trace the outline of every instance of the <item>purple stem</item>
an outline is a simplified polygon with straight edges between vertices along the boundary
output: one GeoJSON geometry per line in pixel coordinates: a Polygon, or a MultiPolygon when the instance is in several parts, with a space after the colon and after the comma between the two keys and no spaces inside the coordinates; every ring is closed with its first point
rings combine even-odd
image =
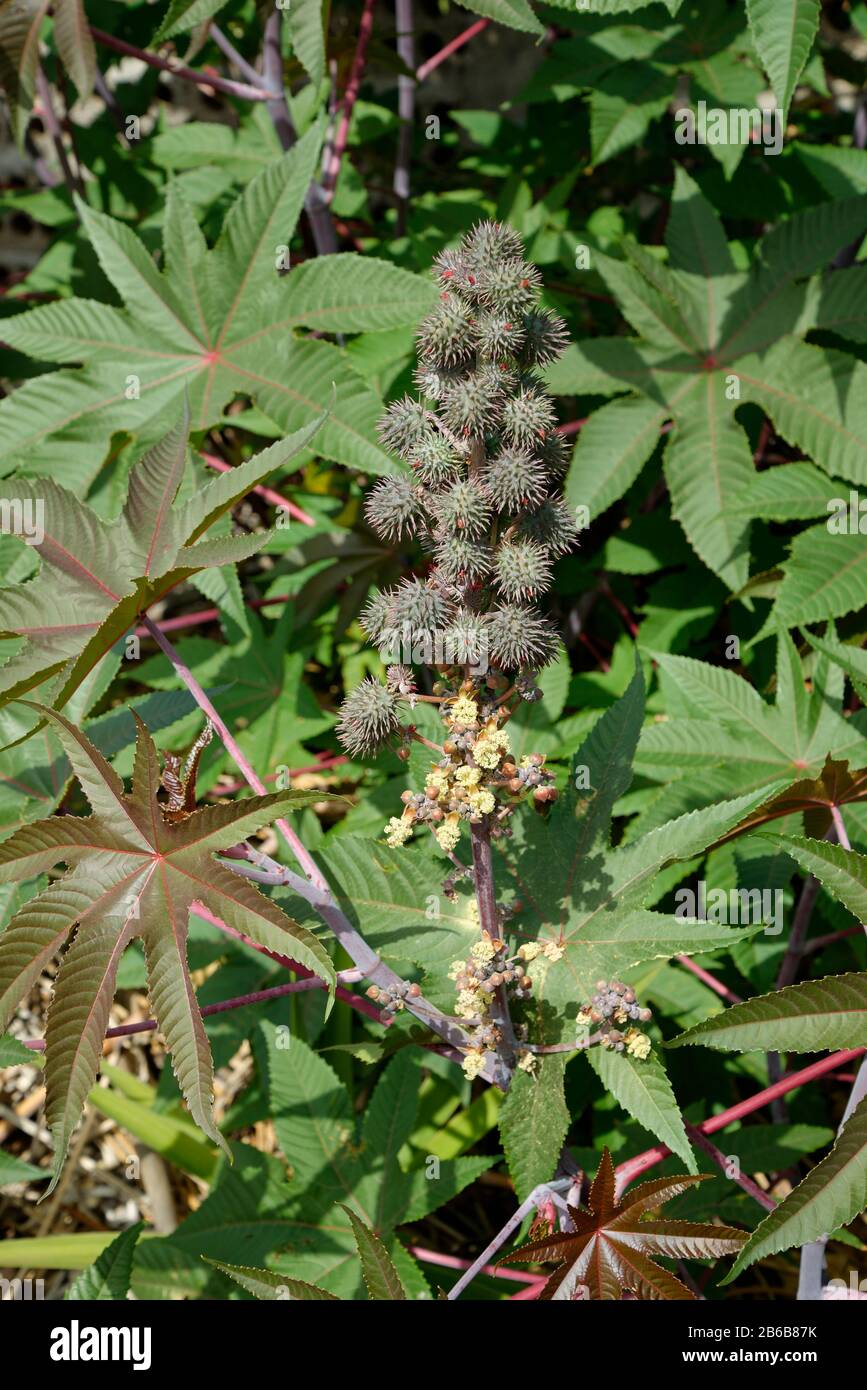
{"type": "Polygon", "coordinates": [[[40,106],[46,127],[55,149],[65,183],[71,196],[77,193],[82,197],[83,189],[79,179],[73,174],[63,142],[61,127],[54,106],[50,86],[40,63],[36,66],[36,83],[40,101],[40,106]]]}
{"type": "MultiPolygon", "coordinates": [[[[397,153],[393,184],[394,191],[398,198],[398,235],[405,234],[408,205],[410,194],[410,171],[415,105],[415,78],[411,75],[401,74],[398,79],[398,111],[400,122],[397,153]]],[[[397,52],[409,72],[413,73],[415,58],[413,0],[395,0],[395,14],[397,34],[397,52]]]]}
{"type": "MultiPolygon", "coordinates": [[[[723,1171],[728,1176],[729,1161],[726,1155],[714,1145],[698,1127],[687,1123],[685,1127],[691,1141],[705,1152],[723,1171]]],[[[740,1173],[739,1167],[736,1175],[731,1179],[768,1211],[774,1210],[777,1205],[775,1199],[765,1192],[749,1177],[740,1173]]]]}
{"type": "Polygon", "coordinates": [[[169,61],[96,28],[91,27],[91,35],[100,44],[122,54],[134,57],[151,67],[201,87],[208,87],[241,100],[268,102],[271,98],[271,93],[263,88],[241,83],[212,74],[193,70],[181,64],[173,64],[169,61]]]}
{"type": "MultiPolygon", "coordinates": [[[[201,1007],[200,1012],[203,1017],[211,1016],[250,1005],[265,1002],[290,994],[325,988],[324,982],[315,975],[308,978],[225,1000],[201,1007]]],[[[159,1026],[157,1020],[151,1019],[111,1028],[104,1033],[106,1039],[123,1037],[138,1033],[156,1030],[159,1026]]],[[[339,972],[337,979],[344,983],[356,982],[361,976],[361,972],[355,969],[339,972]]],[[[45,1039],[32,1039],[22,1042],[31,1051],[43,1052],[45,1048],[45,1039]]]]}

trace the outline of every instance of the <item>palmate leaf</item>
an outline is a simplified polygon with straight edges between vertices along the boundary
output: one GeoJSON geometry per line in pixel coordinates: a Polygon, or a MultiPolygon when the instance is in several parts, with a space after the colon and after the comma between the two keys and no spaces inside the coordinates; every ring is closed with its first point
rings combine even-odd
{"type": "MultiPolygon", "coordinates": [[[[748,438],[735,412],[747,399],[762,408],[779,434],[824,470],[856,483],[867,482],[867,367],[848,352],[816,347],[801,341],[812,329],[830,329],[843,338],[860,342],[867,327],[867,304],[863,291],[863,266],[822,272],[838,251],[865,231],[867,196],[846,197],[797,213],[765,236],[748,271],[736,273],[715,211],[683,168],[677,169],[667,236],[668,265],[628,238],[622,242],[622,261],[594,252],[594,263],[639,339],[593,339],[573,346],[546,375],[554,392],[588,394],[601,390],[609,394],[617,380],[647,401],[645,417],[631,407],[604,406],[578,436],[567,486],[569,501],[608,506],[627,488],[654,445],[645,431],[672,421],[663,461],[675,515],[700,558],[736,591],[749,577],[749,520],[739,507],[756,475],[748,438]],[[623,432],[613,457],[606,449],[606,435],[622,414],[623,432]],[[605,481],[591,488],[587,481],[598,476],[605,481]]],[[[814,616],[849,610],[838,606],[814,616]]],[[[848,568],[845,550],[839,566],[848,568]]]]}
{"type": "Polygon", "coordinates": [[[644,705],[643,679],[639,670],[625,695],[605,712],[574,758],[569,785],[545,821],[526,817],[515,825],[513,842],[519,852],[501,856],[496,865],[497,881],[511,883],[523,906],[514,919],[516,935],[555,944],[564,954],[556,963],[535,962],[530,970],[538,977],[539,1041],[557,1043],[575,1036],[574,1010],[592,994],[596,978],[611,979],[640,962],[732,945],[743,938],[744,931],[652,911],[645,906],[657,874],[667,864],[699,854],[769,796],[781,783],[683,815],[614,850],[609,843],[612,804],[630,787],[634,752],[642,725],[644,705]]]}
{"type": "Polygon", "coordinates": [[[332,332],[386,329],[417,322],[435,297],[435,286],[418,276],[372,258],[328,256],[300,268],[298,306],[292,305],[296,272],[280,273],[317,161],[323,132],[315,125],[290,151],[268,164],[249,182],[228,213],[216,245],[211,250],[176,184],[169,188],[164,229],[164,270],[160,270],[131,228],[78,203],[83,225],[105,273],[124,303],[123,310],[92,300],[67,299],[9,319],[7,342],[41,361],[84,366],[32,378],[0,403],[0,473],[14,466],[31,474],[46,440],[52,440],[62,461],[54,475],[83,494],[94,477],[113,432],[133,433],[142,447],[155,441],[163,413],[189,396],[193,429],[206,429],[221,418],[224,406],[236,395],[251,397],[284,431],[295,431],[319,417],[335,391],[337,399],[315,445],[323,456],[372,473],[392,472],[396,467],[377,443],[374,428],[382,403],[338,347],[320,338],[298,336],[301,326],[332,332]]]}
{"type": "Polygon", "coordinates": [[[0,705],[22,696],[53,674],[64,671],[52,701],[62,708],[88,672],[147,607],[183,580],[213,565],[246,558],[262,547],[265,535],[207,538],[204,533],[253,487],[286,462],[315,436],[325,417],[321,415],[294,434],[274,444],[235,469],[222,474],[186,502],[175,502],[187,460],[187,420],[182,420],[144,455],[131,473],[123,515],[112,522],[105,522],[73,493],[48,478],[20,479],[4,483],[4,496],[20,505],[22,518],[40,517],[41,538],[31,541],[43,564],[36,578],[0,589],[0,635],[24,638],[24,645],[0,670],[0,705]]]}
{"type": "MultiPolygon", "coordinates": [[[[811,804],[809,793],[815,779],[822,777],[829,758],[858,767],[867,760],[864,715],[843,716],[844,679],[824,654],[815,662],[808,691],[799,652],[788,633],[780,632],[777,639],[776,702],[771,706],[746,679],[728,668],[654,650],[669,713],[667,718],[644,726],[636,754],[636,767],[645,777],[670,782],[673,770],[685,804],[703,806],[720,797],[786,779],[795,785],[781,797],[781,806],[794,797],[799,807],[811,804]]],[[[631,834],[655,827],[666,810],[663,802],[640,815],[632,828],[631,834]]]]}
{"type": "Polygon", "coordinates": [[[334,969],[320,942],[247,881],[220,865],[214,856],[276,817],[307,804],[323,794],[287,791],[190,812],[182,818],[167,819],[158,797],[161,774],[158,755],[147,727],[139,721],[132,789],[128,794],[120,778],[80,730],[58,713],[40,705],[39,710],[55,730],[94,813],[88,818],[62,816],[25,826],[0,845],[0,882],[16,882],[63,862],[68,871],[23,906],[0,937],[0,1029],[6,1026],[20,998],[75,931],[57,976],[46,1032],[47,1117],[55,1148],[53,1188],[99,1061],[120,958],[129,941],[140,936],[144,947],[152,1006],[172,1057],[173,1068],[194,1120],[213,1141],[226,1148],[213,1119],[211,1054],[189,972],[186,949],[189,913],[194,903],[203,903],[228,925],[269,950],[292,957],[334,986],[334,969]]]}
{"type": "Polygon", "coordinates": [[[722,1050],[747,1051],[758,1049],[769,1051],[813,1052],[826,1049],[845,1049],[867,1046],[867,973],[850,973],[795,985],[732,1006],[669,1042],[670,1047],[698,1044],[722,1050]]]}
{"type": "Polygon", "coordinates": [[[832,1150],[808,1175],[757,1227],[743,1247],[733,1268],[722,1282],[729,1283],[744,1269],[759,1259],[780,1251],[807,1244],[846,1224],[867,1208],[867,1098],[861,1100],[842,1127],[832,1150]]]}
{"type": "Polygon", "coordinates": [[[728,1227],[674,1220],[644,1218],[647,1211],[661,1206],[691,1186],[707,1179],[708,1175],[682,1175],[649,1181],[616,1199],[614,1167],[606,1147],[590,1191],[587,1210],[568,1206],[573,1230],[533,1240],[507,1255],[502,1263],[556,1262],[558,1266],[539,1295],[547,1301],[598,1300],[619,1300],[626,1289],[642,1300],[690,1300],[698,1295],[654,1261],[654,1257],[707,1259],[737,1252],[747,1239],[745,1233],[728,1227]]]}

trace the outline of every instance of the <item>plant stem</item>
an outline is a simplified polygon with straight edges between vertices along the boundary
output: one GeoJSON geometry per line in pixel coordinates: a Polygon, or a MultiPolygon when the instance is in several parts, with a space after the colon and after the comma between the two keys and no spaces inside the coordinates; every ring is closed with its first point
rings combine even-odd
{"type": "Polygon", "coordinates": [[[416,70],[416,78],[418,82],[424,81],[427,76],[474,37],[487,28],[490,21],[486,19],[480,19],[453,39],[416,70]]]}
{"type": "Polygon", "coordinates": [[[358,93],[365,65],[368,44],[373,30],[375,0],[365,0],[359,26],[357,45],[342,103],[342,113],[328,167],[323,180],[323,191],[326,201],[330,202],[333,198],[348,137],[352,113],[358,93]]]}
{"type": "MultiPolygon", "coordinates": [[[[726,1155],[709,1140],[700,1128],[687,1123],[685,1127],[690,1138],[697,1146],[707,1153],[722,1171],[728,1176],[729,1161],[726,1155]]],[[[736,1175],[731,1179],[768,1211],[774,1210],[777,1205],[776,1200],[763,1190],[748,1176],[741,1173],[738,1167],[736,1175]]]]}
{"type": "MultiPolygon", "coordinates": [[[[399,201],[397,219],[397,230],[399,237],[405,234],[409,199],[411,190],[410,173],[415,105],[415,77],[401,73],[398,78],[398,111],[400,123],[393,187],[399,201]]],[[[415,60],[413,0],[395,0],[395,14],[397,34],[397,52],[404,65],[412,72],[415,60]]]]}
{"type": "MultiPolygon", "coordinates": [[[[493,939],[499,939],[500,927],[496,903],[489,821],[486,816],[482,821],[470,825],[475,892],[478,905],[481,931],[493,939]]],[[[501,1033],[501,1042],[498,1050],[504,1065],[511,1070],[515,1067],[517,1045],[509,1010],[506,986],[500,984],[491,997],[490,1017],[501,1033]]]]}
{"type": "Polygon", "coordinates": [[[679,964],[689,971],[722,998],[726,999],[730,1003],[735,1004],[743,1002],[741,997],[731,990],[708,971],[698,965],[687,955],[679,955],[675,958],[679,964]]]}
{"type": "MultiPolygon", "coordinates": [[[[802,1247],[797,1297],[797,1301],[815,1301],[821,1299],[822,1284],[825,1265],[825,1252],[829,1236],[825,1235],[802,1247]]],[[[847,1102],[837,1133],[838,1137],[856,1107],[867,1095],[867,1058],[863,1058],[847,1102]]]]}
{"type": "Polygon", "coordinates": [[[91,33],[96,42],[119,53],[136,58],[153,68],[201,87],[208,87],[238,99],[256,102],[268,102],[272,95],[261,86],[257,87],[191,69],[181,64],[174,64],[144,49],[139,48],[92,26],[91,33]]]}
{"type": "MultiPolygon", "coordinates": [[[[269,92],[266,108],[283,149],[288,150],[295,142],[296,134],[289,110],[284,88],[281,41],[282,23],[282,10],[274,8],[265,22],[263,49],[263,81],[269,92]]],[[[321,186],[314,179],[307,190],[304,206],[317,252],[321,256],[337,252],[337,241],[334,227],[321,186]]]]}
{"type": "Polygon", "coordinates": [[[545,1201],[553,1200],[561,1207],[565,1206],[561,1193],[567,1192],[572,1185],[573,1178],[569,1177],[538,1185],[520,1205],[493,1239],[450,1290],[447,1297],[449,1301],[454,1301],[478,1273],[482,1272],[496,1253],[521,1224],[527,1214],[545,1201]]]}
{"type": "MultiPolygon", "coordinates": [[[[283,882],[313,907],[364,975],[382,989],[403,984],[400,976],[380,960],[338,905],[321,870],[284,818],[275,822],[306,877],[285,868],[283,882]]],[[[266,793],[266,788],[245,757],[231,733],[201,686],[169,641],[150,618],[144,614],[144,626],[166,655],[203,712],[207,715],[249,785],[260,795],[266,793]]],[[[405,1000],[405,1006],[413,1015],[457,1050],[467,1048],[469,1044],[465,1031],[450,1021],[421,994],[405,1000]]],[[[481,1075],[503,1089],[508,1088],[510,1073],[492,1053],[481,1075]]],[[[263,867],[278,869],[282,867],[263,856],[263,867]]]]}
{"type": "Polygon", "coordinates": [[[77,193],[83,197],[83,188],[79,177],[74,175],[67,156],[60,125],[54,106],[51,89],[40,62],[36,68],[36,84],[40,102],[41,113],[53,145],[63,174],[63,178],[70,195],[77,193]]]}
{"type": "Polygon", "coordinates": [[[262,76],[251,63],[247,61],[234,46],[220,28],[216,22],[212,20],[209,27],[210,37],[228,60],[248,82],[255,86],[260,86],[262,82],[262,76]]]}
{"type": "MultiPolygon", "coordinates": [[[[315,520],[289,499],[278,492],[266,486],[257,485],[251,490],[273,505],[286,511],[297,520],[308,526],[316,526],[315,520]]],[[[217,456],[209,453],[202,453],[201,457],[207,465],[216,471],[225,472],[232,472],[232,466],[217,456]]]]}
{"type": "MultiPolygon", "coordinates": [[[[318,977],[311,975],[297,981],[202,1006],[200,1010],[202,1017],[212,1016],[250,1005],[270,1001],[279,997],[312,990],[325,988],[325,983],[318,977]]],[[[149,1019],[108,1029],[104,1035],[106,1039],[120,1038],[147,1031],[157,1030],[159,1026],[157,1019],[149,1019]]],[[[339,973],[337,979],[344,982],[353,982],[360,978],[361,972],[357,970],[347,970],[339,973]]],[[[45,1039],[25,1040],[23,1045],[33,1051],[41,1052],[45,1050],[45,1039]]]]}
{"type": "MultiPolygon", "coordinates": [[[[852,1060],[864,1056],[865,1049],[858,1048],[835,1053],[794,1073],[789,1074],[773,1085],[766,1088],[751,1097],[700,1123],[696,1128],[704,1135],[709,1135],[769,1104],[775,1098],[839,1068],[852,1060]]],[[[671,1151],[665,1144],[659,1144],[645,1151],[620,1165],[617,1170],[618,1189],[621,1193],[628,1184],[670,1155],[671,1151]]]]}

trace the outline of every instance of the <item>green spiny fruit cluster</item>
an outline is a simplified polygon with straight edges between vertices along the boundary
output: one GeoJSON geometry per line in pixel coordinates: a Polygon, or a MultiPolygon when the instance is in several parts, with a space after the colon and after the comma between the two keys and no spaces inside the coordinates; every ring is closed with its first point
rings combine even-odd
{"type": "MultiPolygon", "coordinates": [[[[565,349],[568,334],[560,317],[538,306],[540,275],[525,259],[520,237],[507,225],[485,222],[475,227],[457,248],[438,255],[434,270],[441,288],[439,304],[419,326],[417,383],[421,398],[407,397],[390,405],[379,427],[384,445],[408,466],[404,473],[378,481],[367,496],[365,511],[371,527],[389,543],[416,541],[431,556],[427,575],[374,594],[361,616],[362,626],[387,660],[432,666],[454,691],[471,670],[485,672],[489,688],[502,676],[528,699],[536,694],[534,675],[557,651],[556,633],[535,604],[550,585],[553,562],[575,543],[577,527],[557,487],[568,462],[565,442],[556,429],[555,409],[538,372],[565,349]]],[[[397,707],[406,693],[405,678],[363,682],[343,704],[338,733],[352,755],[369,755],[399,730],[397,707]]]]}

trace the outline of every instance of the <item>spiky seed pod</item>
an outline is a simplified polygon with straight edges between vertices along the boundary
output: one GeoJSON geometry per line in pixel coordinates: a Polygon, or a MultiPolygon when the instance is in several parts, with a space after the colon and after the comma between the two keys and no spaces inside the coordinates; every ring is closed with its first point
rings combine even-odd
{"type": "Polygon", "coordinates": [[[427,399],[437,402],[441,401],[449,388],[462,374],[460,367],[451,369],[439,366],[421,357],[413,378],[418,388],[427,399]]]}
{"type": "Polygon", "coordinates": [[[537,543],[554,559],[568,552],[578,541],[579,532],[575,519],[562,496],[545,500],[537,510],[522,515],[519,528],[519,536],[537,543]]]}
{"type": "Polygon", "coordinates": [[[450,441],[444,436],[438,433],[430,436],[422,442],[414,452],[410,460],[411,465],[420,481],[427,486],[437,488],[462,475],[464,465],[450,441]]]}
{"type": "Polygon", "coordinates": [[[425,519],[413,480],[399,476],[382,478],[367,494],[364,509],[367,522],[377,534],[384,539],[393,542],[413,536],[425,519]]]}
{"type": "Polygon", "coordinates": [[[467,361],[472,356],[474,331],[472,311],[457,294],[444,292],[437,307],[421,323],[418,334],[420,349],[425,359],[438,366],[451,367],[467,361]]]}
{"type": "Polygon", "coordinates": [[[379,436],[385,448],[408,460],[417,448],[432,432],[427,410],[421,403],[406,395],[401,401],[393,402],[387,409],[378,426],[379,436]]]}
{"type": "Polygon", "coordinates": [[[495,584],[499,592],[509,601],[519,601],[535,597],[549,587],[551,575],[551,563],[543,549],[532,541],[517,541],[501,544],[496,550],[495,584]]]}
{"type": "Polygon", "coordinates": [[[522,358],[527,364],[542,365],[554,360],[562,354],[568,344],[569,336],[565,322],[557,315],[546,310],[537,309],[523,315],[522,319],[525,337],[522,353],[522,358]]]}
{"type": "Polygon", "coordinates": [[[491,572],[493,561],[490,548],[478,541],[472,541],[460,535],[452,535],[437,542],[435,549],[435,556],[440,571],[445,579],[452,584],[461,584],[467,581],[472,582],[483,579],[491,572]]]}
{"type": "Polygon", "coordinates": [[[546,496],[546,476],[544,466],[529,451],[514,449],[503,453],[489,464],[483,476],[482,485],[499,512],[511,512],[527,506],[538,506],[546,496]]]}
{"type": "Polygon", "coordinates": [[[366,677],[342,703],[336,730],[339,740],[348,753],[354,757],[371,756],[400,728],[396,696],[372,677],[366,677]]]}
{"type": "Polygon", "coordinates": [[[439,494],[433,499],[433,505],[440,528],[459,532],[471,539],[484,535],[489,528],[492,510],[490,501],[480,489],[468,481],[462,480],[457,482],[446,491],[439,494]]]}
{"type": "Polygon", "coordinates": [[[501,412],[503,436],[514,446],[526,448],[540,443],[543,437],[556,424],[556,415],[553,402],[537,387],[522,387],[516,394],[505,399],[501,412]]]}
{"type": "Polygon", "coordinates": [[[556,430],[550,430],[534,445],[534,452],[546,468],[551,477],[558,478],[566,471],[570,458],[570,446],[566,436],[556,430]]]}
{"type": "Polygon", "coordinates": [[[471,265],[478,268],[484,267],[494,260],[507,259],[519,259],[523,257],[524,248],[519,234],[507,224],[498,223],[488,220],[476,224],[464,239],[461,250],[466,261],[471,265]]]}
{"type": "Polygon", "coordinates": [[[411,668],[402,664],[396,664],[388,667],[386,675],[386,686],[394,694],[404,696],[412,696],[417,690],[415,678],[411,668]]]}
{"type": "Polygon", "coordinates": [[[442,400],[442,413],[446,424],[454,431],[469,434],[483,434],[494,425],[504,401],[503,384],[489,372],[476,371],[457,381],[447,389],[442,400]]]}
{"type": "Polygon", "coordinates": [[[405,629],[412,633],[414,639],[442,629],[451,620],[455,606],[450,604],[443,595],[415,578],[405,579],[392,593],[388,613],[388,623],[402,632],[405,629]]]}
{"type": "Polygon", "coordinates": [[[478,283],[478,297],[484,305],[502,312],[518,314],[532,306],[542,280],[536,267],[517,258],[491,263],[479,272],[478,283]]]}
{"type": "Polygon", "coordinates": [[[393,591],[378,591],[372,594],[360,614],[360,623],[364,631],[374,643],[379,643],[384,630],[390,622],[391,597],[393,591]]]}
{"type": "Polygon", "coordinates": [[[524,666],[540,666],[546,664],[556,653],[558,642],[556,633],[550,624],[535,609],[516,605],[502,605],[488,615],[488,637],[491,656],[502,669],[515,670],[524,666]]]}
{"type": "Polygon", "coordinates": [[[501,312],[487,311],[478,315],[474,328],[474,336],[477,352],[482,358],[498,360],[517,353],[523,348],[525,334],[521,319],[509,317],[501,312]]]}
{"type": "Polygon", "coordinates": [[[478,667],[487,667],[488,634],[485,617],[466,609],[461,609],[446,629],[444,635],[444,646],[450,660],[450,664],[471,665],[478,667]]]}

